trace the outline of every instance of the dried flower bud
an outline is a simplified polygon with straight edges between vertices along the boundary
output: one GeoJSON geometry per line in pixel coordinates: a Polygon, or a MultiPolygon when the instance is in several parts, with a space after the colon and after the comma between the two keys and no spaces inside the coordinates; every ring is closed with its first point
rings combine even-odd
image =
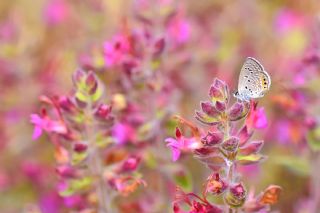
{"type": "Polygon", "coordinates": [[[223,132],[217,131],[215,132],[208,132],[206,136],[201,139],[201,142],[206,146],[211,146],[216,145],[221,143],[223,138],[223,132]]]}
{"type": "Polygon", "coordinates": [[[206,188],[206,192],[208,192],[215,195],[219,195],[223,193],[227,188],[227,183],[223,180],[220,178],[219,173],[215,173],[217,174],[213,174],[208,178],[206,188]]]}
{"type": "Polygon", "coordinates": [[[230,187],[228,192],[224,198],[225,201],[229,206],[237,208],[237,207],[241,207],[244,203],[246,198],[246,194],[247,194],[245,189],[242,183],[237,183],[239,184],[235,184],[230,187]]]}

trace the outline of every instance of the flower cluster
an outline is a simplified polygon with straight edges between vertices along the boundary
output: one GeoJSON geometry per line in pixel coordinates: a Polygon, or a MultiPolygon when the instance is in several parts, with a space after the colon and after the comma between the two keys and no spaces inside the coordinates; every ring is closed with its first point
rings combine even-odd
{"type": "Polygon", "coordinates": [[[140,162],[140,156],[121,151],[121,142],[122,138],[117,134],[113,134],[112,127],[114,123],[114,117],[111,113],[113,106],[102,103],[104,89],[101,82],[93,72],[86,72],[78,69],[73,75],[74,90],[70,96],[55,96],[50,98],[45,96],[41,96],[41,101],[45,104],[49,106],[49,109],[43,108],[39,114],[31,114],[31,123],[35,125],[33,139],[38,139],[43,131],[47,132],[56,149],[55,156],[57,163],[56,171],[59,177],[59,183],[57,187],[59,194],[65,198],[66,202],[70,202],[70,198],[74,200],[72,207],[77,209],[84,210],[83,208],[95,209],[108,212],[112,209],[111,205],[113,197],[119,194],[126,195],[134,191],[140,185],[145,185],[145,182],[141,179],[140,174],[136,171],[140,162]]]}
{"type": "MultiPolygon", "coordinates": [[[[246,209],[246,212],[255,212],[247,209],[267,209],[269,205],[276,202],[275,196],[279,196],[280,188],[276,186],[272,187],[272,190],[277,189],[272,195],[273,202],[259,202],[260,197],[248,199],[248,193],[239,176],[236,170],[236,165],[248,165],[258,163],[265,159],[265,155],[259,154],[264,142],[261,140],[250,140],[253,134],[254,129],[262,128],[267,125],[267,120],[263,108],[258,108],[256,103],[252,101],[250,103],[237,101],[229,106],[230,95],[228,87],[222,80],[215,79],[209,90],[209,95],[210,101],[200,102],[201,110],[196,112],[196,119],[207,126],[209,128],[202,128],[198,127],[191,122],[177,116],[176,117],[181,124],[188,126],[191,130],[191,137],[184,136],[179,128],[176,129],[176,138],[170,138],[166,139],[167,145],[172,151],[173,160],[176,161],[181,155],[181,153],[192,153],[194,157],[204,163],[207,167],[211,169],[212,173],[204,184],[204,189],[202,194],[202,198],[195,196],[202,201],[202,204],[196,202],[190,203],[187,198],[191,195],[184,194],[183,201],[191,206],[190,212],[220,212],[223,210],[209,210],[212,208],[220,209],[227,208],[231,209],[238,208],[246,209]],[[208,195],[213,196],[222,196],[224,201],[224,206],[220,206],[211,204],[206,200],[208,195]],[[237,128],[236,122],[246,117],[243,127],[237,128]],[[256,203],[256,206],[252,207],[252,203],[256,203]]],[[[174,208],[175,212],[181,212],[179,206],[181,199],[174,201],[174,208]]],[[[267,190],[268,195],[270,190],[267,190]]]]}

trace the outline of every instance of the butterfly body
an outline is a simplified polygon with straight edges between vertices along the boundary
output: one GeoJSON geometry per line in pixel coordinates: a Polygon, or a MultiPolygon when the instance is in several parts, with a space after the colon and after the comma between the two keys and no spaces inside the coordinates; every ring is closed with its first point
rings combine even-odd
{"type": "Polygon", "coordinates": [[[237,98],[242,101],[250,101],[250,99],[260,98],[264,96],[266,92],[270,89],[271,83],[271,79],[269,75],[264,69],[260,62],[252,57],[248,57],[245,62],[241,69],[239,78],[238,87],[238,91],[233,95],[237,98]]]}

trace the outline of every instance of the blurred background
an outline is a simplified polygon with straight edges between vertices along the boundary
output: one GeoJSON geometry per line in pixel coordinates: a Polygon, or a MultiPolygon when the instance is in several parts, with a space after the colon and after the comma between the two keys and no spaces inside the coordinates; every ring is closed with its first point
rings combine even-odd
{"type": "MultiPolygon", "coordinates": [[[[37,209],[41,212],[70,212],[64,208],[48,208],[58,204],[59,197],[53,194],[56,180],[54,165],[53,146],[45,135],[39,141],[32,141],[33,126],[29,123],[29,115],[40,110],[39,95],[67,94],[72,88],[71,74],[78,68],[94,70],[105,83],[107,97],[120,92],[135,100],[143,99],[147,102],[155,100],[148,98],[148,86],[164,85],[172,91],[169,97],[163,98],[160,94],[153,97],[162,101],[159,107],[169,114],[178,114],[195,121],[193,113],[199,106],[199,101],[207,99],[207,93],[213,78],[217,77],[227,82],[232,90],[236,90],[239,72],[246,57],[252,56],[258,59],[270,74],[272,79],[271,91],[258,103],[265,108],[268,119],[268,127],[255,132],[255,137],[266,141],[262,152],[270,157],[259,166],[241,167],[242,177],[249,189],[261,190],[270,184],[276,184],[284,187],[279,203],[273,208],[281,212],[311,212],[314,205],[320,202],[320,130],[318,126],[320,109],[319,105],[320,73],[320,2],[316,0],[277,0],[273,1],[253,0],[209,0],[205,1],[141,0],[80,0],[13,0],[0,2],[0,181],[0,211],[4,213],[29,212],[33,209],[37,209]],[[125,32],[140,33],[144,30],[144,37],[164,38],[165,45],[157,75],[148,70],[153,64],[147,63],[143,65],[134,80],[133,92],[125,91],[121,85],[125,79],[123,69],[112,65],[105,59],[106,49],[106,42],[113,42],[115,36],[125,32]]],[[[178,162],[190,175],[193,190],[200,189],[203,181],[208,175],[207,169],[191,157],[185,157],[178,162]]],[[[170,212],[172,191],[164,192],[158,187],[153,187],[151,171],[146,172],[146,180],[153,190],[148,195],[158,197],[159,203],[146,212],[170,212]]],[[[172,135],[173,131],[160,130],[157,144],[164,144],[164,138],[172,135]]],[[[146,103],[142,101],[142,106],[150,118],[155,116],[154,112],[146,107],[146,103]]],[[[163,149],[162,157],[170,161],[171,155],[169,149],[163,149]]],[[[146,188],[137,193],[143,194],[150,189],[146,188]]]]}

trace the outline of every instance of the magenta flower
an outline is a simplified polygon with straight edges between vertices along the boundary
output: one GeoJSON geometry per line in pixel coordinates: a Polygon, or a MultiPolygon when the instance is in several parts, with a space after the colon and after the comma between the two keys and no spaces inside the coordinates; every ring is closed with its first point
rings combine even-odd
{"type": "Polygon", "coordinates": [[[104,44],[104,48],[105,62],[106,66],[109,67],[116,65],[119,65],[125,58],[128,54],[130,50],[130,45],[129,41],[127,37],[123,35],[119,35],[115,37],[114,37],[110,43],[110,41],[106,41],[104,44]]]}
{"type": "Polygon", "coordinates": [[[223,211],[218,206],[210,204],[205,198],[202,198],[193,193],[186,193],[182,191],[183,190],[178,187],[176,189],[176,195],[175,199],[173,203],[173,212],[176,213],[222,213],[223,211]],[[181,206],[183,205],[188,206],[188,210],[186,211],[182,210],[181,206]]]}
{"type": "Polygon", "coordinates": [[[201,142],[197,141],[195,137],[187,138],[183,136],[182,136],[181,132],[179,128],[176,128],[176,139],[172,138],[168,138],[164,141],[168,144],[166,145],[171,148],[172,154],[172,159],[173,161],[177,161],[179,158],[181,154],[181,152],[190,152],[196,149],[198,149],[202,147],[201,142]]]}
{"type": "Polygon", "coordinates": [[[133,128],[129,124],[123,123],[118,123],[114,125],[112,129],[112,135],[114,138],[117,144],[123,144],[127,143],[131,141],[134,141],[136,137],[136,134],[133,128]]]}
{"type": "Polygon", "coordinates": [[[58,24],[62,22],[68,17],[69,13],[69,9],[67,5],[64,0],[50,0],[47,4],[44,10],[44,15],[46,20],[48,24],[58,24]]]}
{"type": "Polygon", "coordinates": [[[30,120],[33,125],[34,123],[34,130],[32,138],[34,140],[38,139],[41,135],[43,130],[47,132],[51,132],[61,134],[65,134],[67,133],[67,129],[65,125],[62,121],[56,121],[52,120],[44,114],[42,117],[37,114],[31,114],[31,118],[30,120]]]}
{"type": "Polygon", "coordinates": [[[187,20],[182,17],[183,16],[179,14],[173,18],[170,22],[168,28],[168,33],[169,35],[172,39],[174,41],[178,44],[182,44],[188,41],[190,37],[191,31],[190,33],[191,29],[189,22],[187,20]]]}
{"type": "Polygon", "coordinates": [[[268,125],[268,123],[264,108],[263,107],[259,107],[259,109],[256,104],[251,104],[251,110],[247,118],[246,123],[246,124],[249,129],[253,128],[258,129],[262,129],[267,127],[268,125]]]}

